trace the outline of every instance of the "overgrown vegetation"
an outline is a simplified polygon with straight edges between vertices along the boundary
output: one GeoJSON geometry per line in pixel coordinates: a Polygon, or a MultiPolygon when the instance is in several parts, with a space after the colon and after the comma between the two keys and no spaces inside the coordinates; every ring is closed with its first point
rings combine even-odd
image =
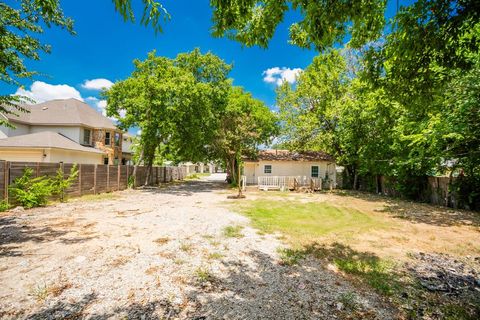
{"type": "Polygon", "coordinates": [[[58,196],[61,202],[63,202],[67,199],[65,193],[70,186],[77,180],[78,176],[78,169],[75,163],[70,170],[70,171],[66,177],[62,166],[56,171],[56,175],[50,178],[50,181],[52,190],[52,194],[58,196]]]}
{"type": "MultiPolygon", "coordinates": [[[[293,150],[320,149],[331,153],[345,169],[345,185],[353,189],[364,188],[379,192],[378,177],[383,176],[389,177],[392,188],[402,196],[423,201],[428,187],[427,176],[436,175],[459,176],[455,183],[450,180],[450,191],[456,191],[457,205],[471,209],[480,209],[480,194],[477,190],[480,185],[480,134],[478,106],[480,102],[480,56],[479,52],[480,28],[478,1],[419,0],[402,7],[390,23],[392,27],[376,42],[372,42],[353,50],[351,42],[342,49],[325,49],[299,77],[295,86],[286,82],[277,90],[277,102],[283,122],[284,145],[293,150]]],[[[453,204],[450,198],[446,202],[453,204]]]]}
{"type": "Polygon", "coordinates": [[[43,176],[37,177],[33,177],[33,169],[29,168],[26,168],[22,176],[14,180],[12,185],[9,188],[9,192],[16,202],[17,202],[25,208],[31,208],[46,205],[49,197],[52,195],[52,188],[50,180],[43,176]]]}
{"type": "Polygon", "coordinates": [[[9,194],[14,200],[25,208],[32,208],[46,205],[49,199],[53,196],[58,196],[61,202],[65,201],[65,192],[78,177],[78,172],[77,167],[75,164],[71,169],[67,177],[64,176],[63,167],[58,169],[54,177],[38,176],[40,177],[33,177],[33,168],[25,168],[22,176],[14,180],[12,185],[9,188],[9,194]]]}
{"type": "Polygon", "coordinates": [[[7,210],[11,207],[10,206],[7,201],[3,200],[1,200],[0,203],[0,212],[2,212],[7,210]]]}
{"type": "Polygon", "coordinates": [[[228,238],[241,238],[245,236],[241,232],[243,228],[242,226],[228,226],[224,228],[223,229],[223,235],[228,238]]]}

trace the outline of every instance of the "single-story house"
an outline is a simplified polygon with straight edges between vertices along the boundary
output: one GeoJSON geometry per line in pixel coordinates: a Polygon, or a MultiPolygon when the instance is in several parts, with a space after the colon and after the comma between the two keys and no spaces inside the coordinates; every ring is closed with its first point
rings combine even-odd
{"type": "Polygon", "coordinates": [[[261,150],[255,158],[244,159],[243,175],[246,176],[247,184],[254,185],[259,184],[259,178],[268,177],[294,177],[305,183],[310,178],[322,179],[324,181],[333,181],[334,186],[336,179],[336,166],[334,158],[330,155],[324,152],[320,151],[292,152],[287,150],[261,150]]]}
{"type": "Polygon", "coordinates": [[[58,133],[49,131],[44,131],[35,133],[16,136],[0,139],[0,160],[30,162],[60,162],[71,163],[94,164],[102,163],[106,153],[101,150],[91,147],[83,146],[58,133]]]}

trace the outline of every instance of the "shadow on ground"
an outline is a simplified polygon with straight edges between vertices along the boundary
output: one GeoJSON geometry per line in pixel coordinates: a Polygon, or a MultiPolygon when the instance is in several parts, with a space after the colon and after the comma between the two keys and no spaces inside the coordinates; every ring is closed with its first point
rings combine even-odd
{"type": "Polygon", "coordinates": [[[216,191],[224,190],[228,190],[228,184],[224,182],[220,181],[196,180],[189,181],[178,182],[162,185],[159,187],[147,187],[139,189],[143,192],[152,193],[158,193],[167,194],[184,197],[192,196],[199,193],[208,193],[216,191]]]}
{"type": "MultiPolygon", "coordinates": [[[[201,281],[192,277],[181,303],[174,304],[169,300],[154,299],[141,303],[125,297],[126,303],[121,307],[101,313],[89,311],[90,305],[102,302],[94,293],[86,295],[77,301],[61,299],[51,306],[26,316],[26,319],[62,319],[66,318],[111,319],[124,318],[135,319],[333,319],[477,319],[480,314],[475,287],[469,288],[465,291],[433,292],[418,286],[418,282],[426,276],[416,268],[410,269],[407,274],[394,271],[375,255],[367,252],[358,252],[347,246],[336,243],[330,246],[314,244],[298,250],[288,250],[282,253],[280,262],[265,253],[253,250],[247,253],[252,263],[243,263],[236,261],[223,261],[222,264],[229,270],[227,274],[217,276],[212,270],[208,278],[201,281]]],[[[429,263],[431,274],[443,272],[450,282],[455,281],[458,271],[449,266],[429,263]]]]}
{"type": "Polygon", "coordinates": [[[386,196],[378,195],[366,192],[346,190],[342,190],[334,193],[341,196],[349,196],[371,202],[382,202],[387,203],[382,211],[388,213],[394,217],[407,220],[416,223],[423,223],[438,226],[460,226],[464,225],[480,227],[480,212],[476,212],[472,211],[435,206],[430,204],[414,202],[410,201],[392,198],[386,196]]]}
{"type": "Polygon", "coordinates": [[[85,242],[94,238],[91,236],[79,236],[74,237],[69,235],[71,231],[69,227],[61,227],[54,224],[50,224],[50,221],[44,221],[35,225],[24,221],[13,212],[9,212],[8,215],[0,216],[0,257],[5,256],[20,256],[24,254],[20,249],[20,244],[27,242],[36,242],[41,243],[58,240],[67,245],[76,243],[85,242]]]}

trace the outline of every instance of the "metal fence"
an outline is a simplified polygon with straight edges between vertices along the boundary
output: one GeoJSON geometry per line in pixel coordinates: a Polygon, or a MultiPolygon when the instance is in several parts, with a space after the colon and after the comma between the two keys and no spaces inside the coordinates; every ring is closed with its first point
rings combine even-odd
{"type": "MultiPolygon", "coordinates": [[[[78,176],[67,191],[67,195],[76,196],[109,192],[126,189],[134,171],[134,166],[124,165],[77,164],[78,176]]],[[[33,171],[33,177],[48,176],[54,176],[59,168],[63,171],[65,178],[67,178],[74,164],[70,163],[17,162],[0,161],[0,200],[4,199],[8,200],[9,195],[8,188],[16,179],[22,176],[26,168],[31,168],[33,171]]],[[[155,166],[151,168],[148,184],[153,185],[170,182],[176,180],[183,180],[186,175],[186,169],[183,167],[161,167],[155,166]]],[[[135,188],[144,184],[147,177],[148,166],[137,166],[135,173],[135,188]]]]}

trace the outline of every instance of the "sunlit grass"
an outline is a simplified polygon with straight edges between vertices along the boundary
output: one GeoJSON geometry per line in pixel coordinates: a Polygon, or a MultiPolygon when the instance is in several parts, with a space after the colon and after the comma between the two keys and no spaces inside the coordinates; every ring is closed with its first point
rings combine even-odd
{"type": "Polygon", "coordinates": [[[280,201],[275,201],[259,199],[246,203],[240,207],[240,211],[251,219],[253,226],[266,233],[279,232],[287,236],[290,242],[295,245],[300,245],[314,241],[318,241],[321,237],[335,237],[350,238],[354,235],[364,233],[374,229],[386,228],[387,224],[382,218],[375,216],[350,208],[333,206],[329,204],[321,202],[309,202],[303,203],[299,201],[290,200],[280,201]]]}

